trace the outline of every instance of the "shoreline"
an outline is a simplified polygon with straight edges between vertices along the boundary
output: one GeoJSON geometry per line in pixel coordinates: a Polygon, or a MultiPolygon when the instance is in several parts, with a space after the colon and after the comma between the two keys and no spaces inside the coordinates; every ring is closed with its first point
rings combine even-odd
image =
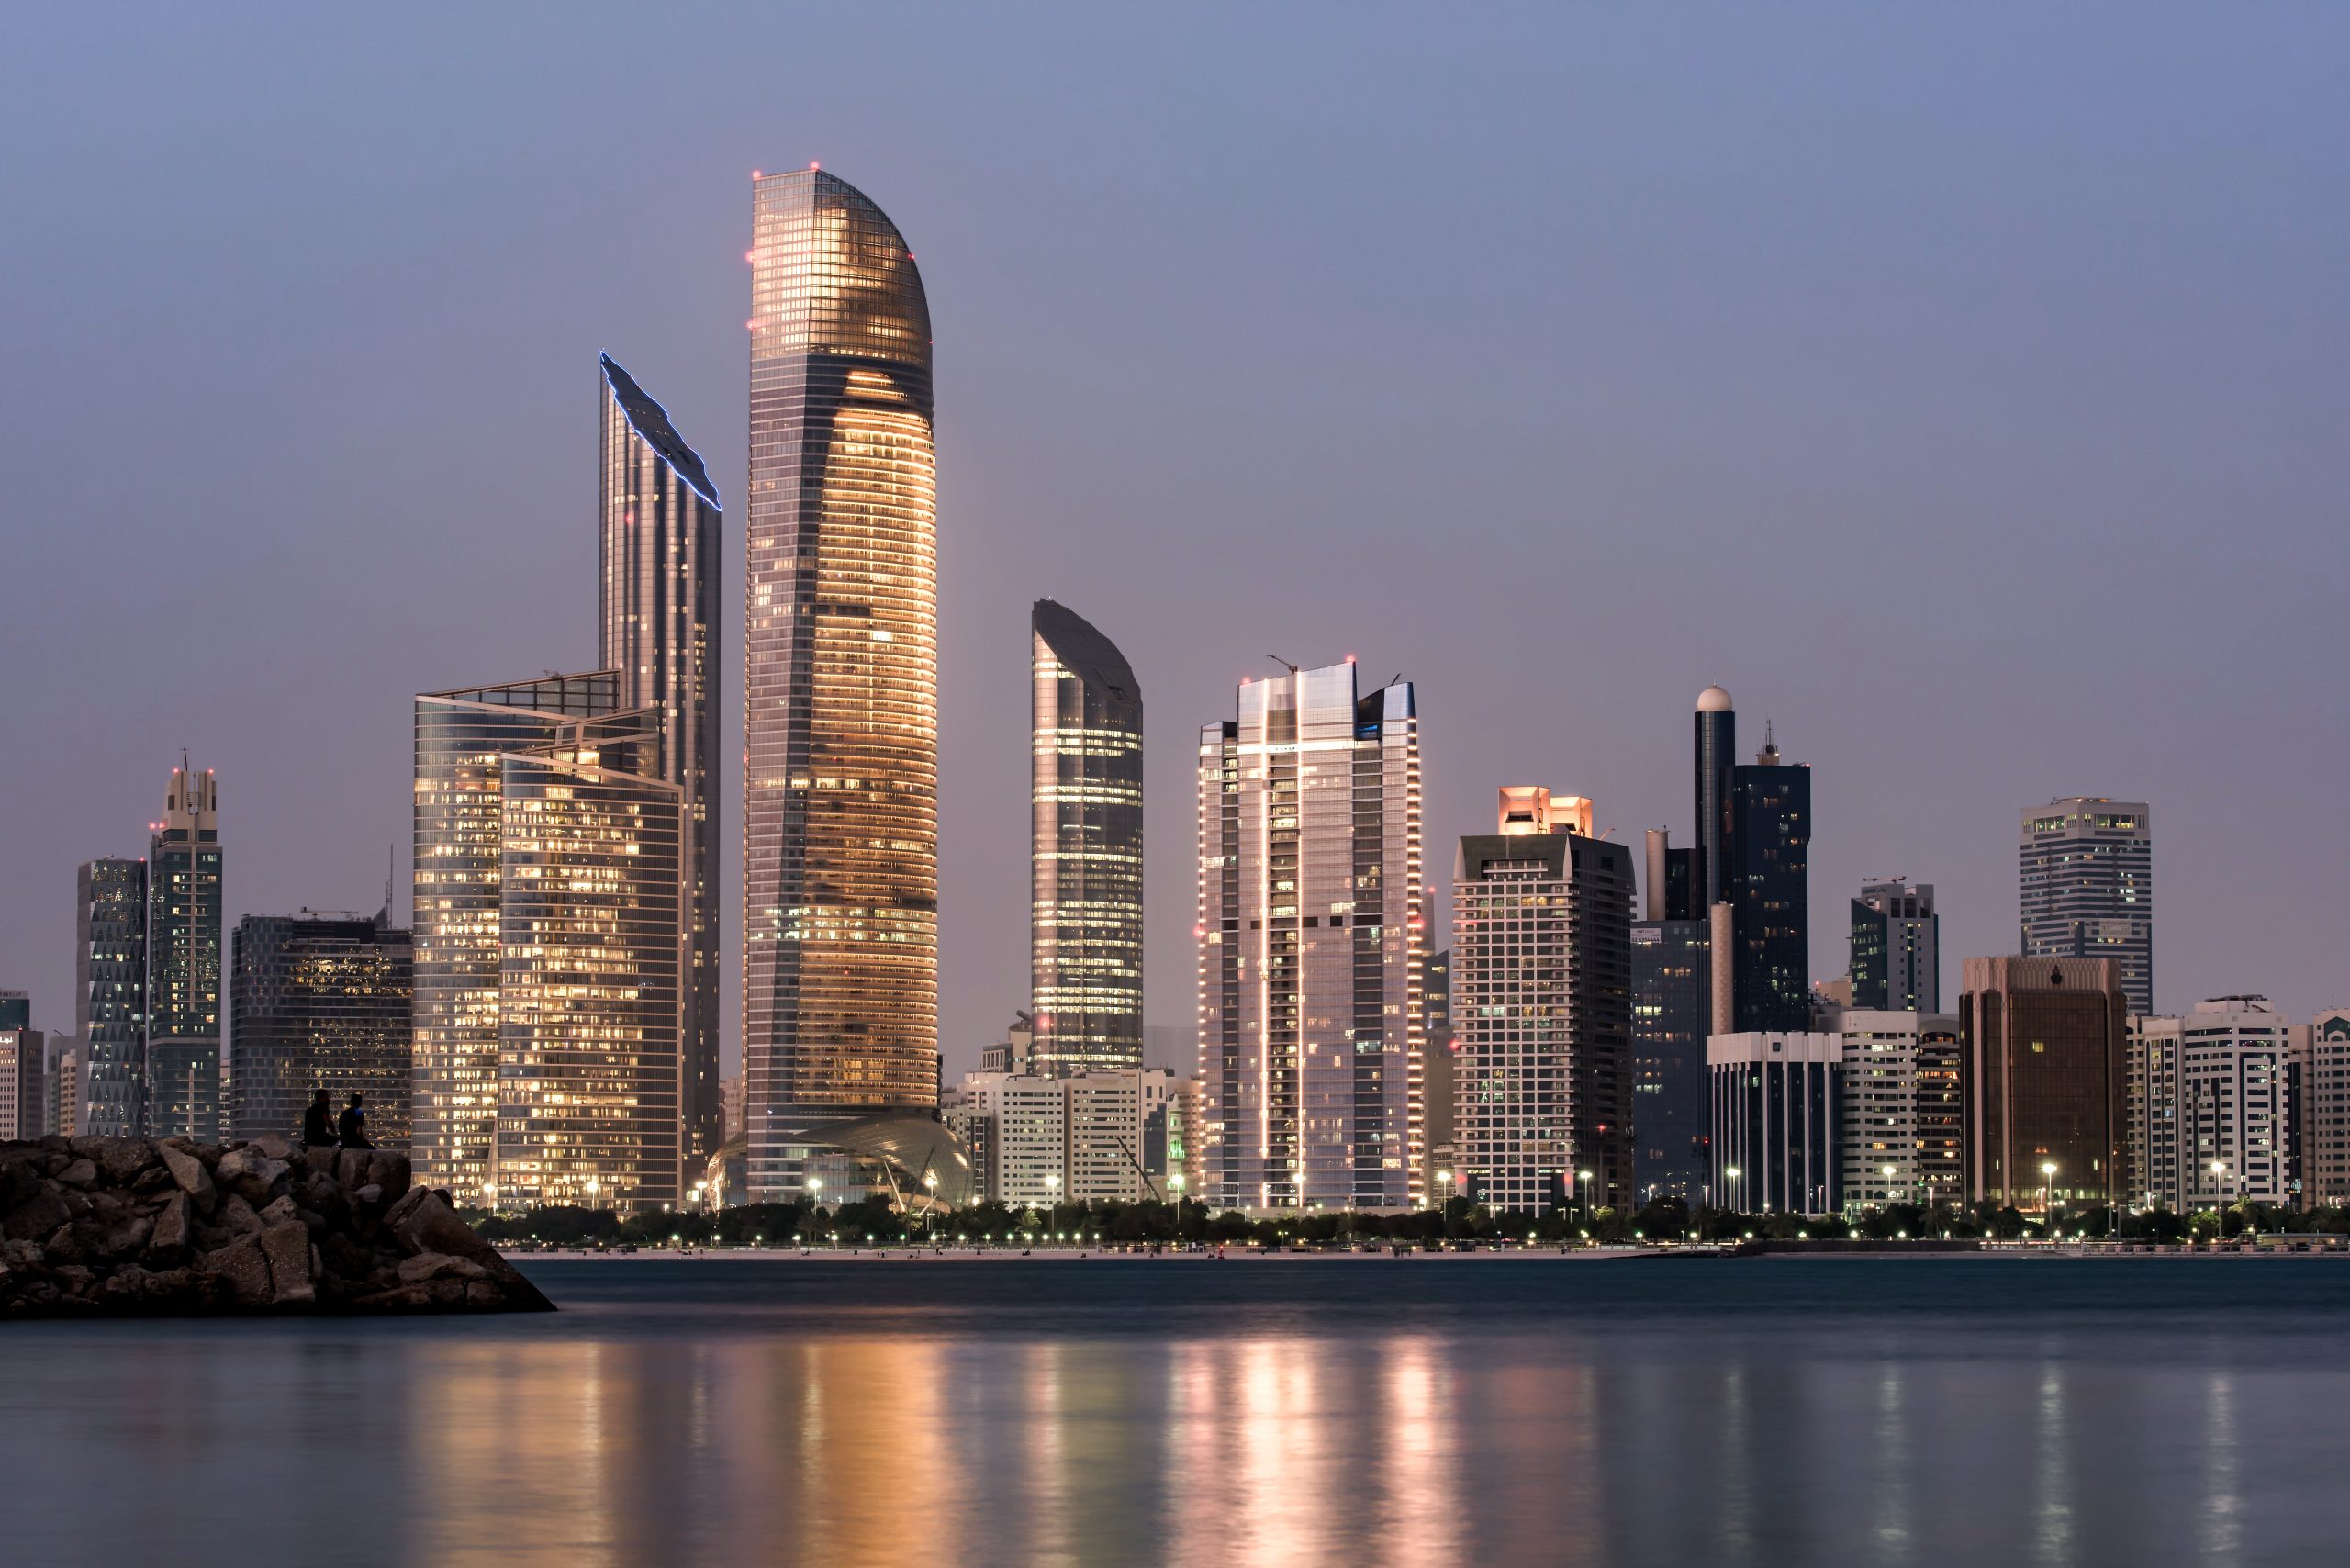
{"type": "Polygon", "coordinates": [[[1777,1250],[1740,1255],[1732,1251],[1673,1248],[1513,1248],[1471,1251],[1267,1250],[1132,1252],[1102,1248],[871,1248],[639,1249],[633,1251],[553,1249],[507,1251],[509,1261],[612,1262],[822,1261],[992,1263],[1204,1263],[1391,1262],[1449,1263],[1690,1261],[1881,1260],[1959,1260],[2004,1261],[2148,1260],[2350,1260],[2350,1249],[2292,1250],[2282,1248],[2234,1250],[2123,1251],[2118,1249],[2033,1248],[1777,1250]]]}

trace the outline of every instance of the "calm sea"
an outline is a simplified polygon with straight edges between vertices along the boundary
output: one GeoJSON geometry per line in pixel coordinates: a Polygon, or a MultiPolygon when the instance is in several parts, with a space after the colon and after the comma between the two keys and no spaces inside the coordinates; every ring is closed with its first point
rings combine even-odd
{"type": "Polygon", "coordinates": [[[427,1322],[0,1326],[0,1562],[399,1564],[2313,1564],[2350,1561],[2350,1260],[1791,1260],[1606,1261],[1460,1260],[941,1261],[655,1260],[530,1263],[565,1311],[552,1316],[427,1322]]]}

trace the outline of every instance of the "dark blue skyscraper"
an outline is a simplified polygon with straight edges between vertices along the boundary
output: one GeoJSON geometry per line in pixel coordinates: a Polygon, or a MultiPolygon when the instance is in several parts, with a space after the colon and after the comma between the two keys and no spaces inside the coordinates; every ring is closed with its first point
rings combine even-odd
{"type": "Polygon", "coordinates": [[[1724,899],[1729,870],[1729,790],[1736,740],[1736,718],[1731,695],[1717,684],[1700,692],[1695,716],[1695,797],[1696,812],[1695,857],[1690,867],[1703,897],[1686,917],[1703,919],[1709,907],[1724,899]]]}
{"type": "Polygon", "coordinates": [[[1811,830],[1808,767],[1783,762],[1766,729],[1766,743],[1754,764],[1733,767],[1729,788],[1729,875],[1725,895],[1732,906],[1734,944],[1730,958],[1736,1025],[1738,1031],[1802,1031],[1809,1026],[1807,862],[1811,830]]]}

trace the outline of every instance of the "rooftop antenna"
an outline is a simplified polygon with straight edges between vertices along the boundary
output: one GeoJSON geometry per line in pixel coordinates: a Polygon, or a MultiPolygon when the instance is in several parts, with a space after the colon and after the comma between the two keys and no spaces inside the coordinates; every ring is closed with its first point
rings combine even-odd
{"type": "Polygon", "coordinates": [[[380,924],[388,928],[392,924],[393,913],[394,886],[396,872],[396,846],[387,841],[386,849],[386,877],[383,907],[380,924]]]}

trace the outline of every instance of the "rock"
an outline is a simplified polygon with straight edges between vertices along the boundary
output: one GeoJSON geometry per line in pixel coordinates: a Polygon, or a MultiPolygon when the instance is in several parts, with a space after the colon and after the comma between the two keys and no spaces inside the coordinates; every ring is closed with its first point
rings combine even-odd
{"type": "Polygon", "coordinates": [[[148,1293],[156,1276],[136,1263],[120,1268],[106,1279],[103,1288],[105,1295],[126,1301],[135,1300],[148,1293]]]}
{"type": "Polygon", "coordinates": [[[379,1183],[370,1182],[354,1190],[352,1194],[352,1198],[360,1203],[372,1205],[382,1201],[385,1190],[379,1183]]]}
{"type": "Polygon", "coordinates": [[[128,1185],[144,1170],[161,1161],[157,1147],[144,1139],[106,1137],[90,1139],[75,1138],[72,1151],[95,1160],[113,1186],[128,1185]]]}
{"type": "Polygon", "coordinates": [[[444,1276],[466,1280],[483,1280],[488,1277],[487,1271],[473,1260],[442,1253],[422,1253],[402,1260],[397,1269],[397,1276],[403,1284],[412,1284],[444,1276]]]}
{"type": "Polygon", "coordinates": [[[221,1205],[217,1217],[221,1226],[240,1235],[258,1234],[265,1226],[252,1206],[241,1194],[231,1193],[221,1205]]]}
{"type": "Polygon", "coordinates": [[[303,1151],[302,1161],[311,1170],[324,1175],[332,1180],[341,1150],[331,1146],[308,1148],[303,1151]]]}
{"type": "Polygon", "coordinates": [[[291,1161],[296,1152],[293,1141],[280,1134],[272,1132],[263,1134],[253,1139],[248,1147],[257,1149],[269,1159],[281,1161],[291,1161]]]}
{"type": "Polygon", "coordinates": [[[380,1188],[385,1200],[396,1201],[408,1191],[411,1179],[410,1161],[406,1155],[391,1150],[371,1151],[364,1184],[380,1188]]]}
{"type": "Polygon", "coordinates": [[[220,1249],[206,1254],[199,1261],[202,1270],[223,1283],[241,1305],[268,1305],[274,1297],[270,1263],[257,1240],[246,1237],[220,1249]]]}
{"type": "Polygon", "coordinates": [[[279,1196],[259,1211],[258,1216],[264,1227],[298,1221],[298,1210],[291,1196],[279,1196]]]}
{"type": "Polygon", "coordinates": [[[346,1190],[353,1188],[365,1183],[372,1150],[358,1148],[339,1148],[335,1174],[336,1182],[346,1190]]]}
{"type": "Polygon", "coordinates": [[[232,1150],[222,1157],[215,1171],[216,1180],[246,1194],[254,1203],[266,1203],[280,1179],[286,1175],[290,1168],[287,1161],[271,1157],[254,1145],[246,1145],[232,1150]]]}
{"type": "Polygon", "coordinates": [[[28,1239],[45,1237],[69,1223],[74,1217],[57,1191],[43,1184],[37,1187],[33,1194],[0,1216],[0,1232],[12,1238],[28,1239]]]}
{"type": "Polygon", "coordinates": [[[158,1260],[175,1257],[189,1246],[191,1225],[189,1194],[184,1191],[173,1191],[153,1220],[147,1243],[150,1255],[158,1260]]]}
{"type": "Polygon", "coordinates": [[[411,1253],[442,1252],[477,1262],[504,1291],[516,1310],[554,1310],[552,1303],[457,1215],[437,1190],[416,1188],[401,1199],[385,1215],[387,1226],[411,1253]]]}
{"type": "Polygon", "coordinates": [[[35,1161],[26,1159],[10,1159],[0,1162],[0,1214],[16,1207],[42,1190],[43,1182],[42,1171],[35,1161]]]}
{"type": "Polygon", "coordinates": [[[95,1161],[85,1157],[73,1159],[58,1173],[55,1179],[76,1188],[86,1189],[95,1184],[99,1171],[95,1161]]]}
{"type": "Polygon", "coordinates": [[[216,1188],[211,1173],[196,1157],[173,1143],[158,1145],[158,1151],[179,1189],[192,1199],[199,1212],[210,1214],[216,1202],[216,1188]]]}
{"type": "Polygon", "coordinates": [[[274,1226],[262,1234],[258,1245],[267,1260],[274,1305],[308,1304],[315,1300],[310,1265],[313,1255],[307,1228],[296,1222],[274,1226]]]}

